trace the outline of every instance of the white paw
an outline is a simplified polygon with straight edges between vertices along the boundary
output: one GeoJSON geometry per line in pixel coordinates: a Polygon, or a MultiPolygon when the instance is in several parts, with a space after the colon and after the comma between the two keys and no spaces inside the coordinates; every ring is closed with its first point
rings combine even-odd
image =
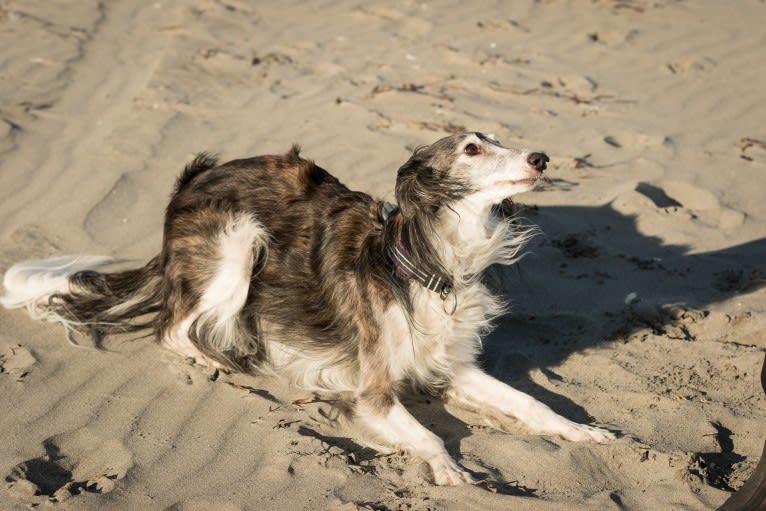
{"type": "Polygon", "coordinates": [[[573,423],[560,435],[566,440],[579,442],[586,441],[597,443],[608,443],[613,441],[617,438],[613,433],[607,430],[587,425],[573,423]]]}
{"type": "Polygon", "coordinates": [[[476,482],[470,474],[463,470],[450,458],[446,456],[430,460],[429,463],[433,471],[434,477],[434,484],[442,486],[456,486],[464,484],[475,484],[476,482]]]}

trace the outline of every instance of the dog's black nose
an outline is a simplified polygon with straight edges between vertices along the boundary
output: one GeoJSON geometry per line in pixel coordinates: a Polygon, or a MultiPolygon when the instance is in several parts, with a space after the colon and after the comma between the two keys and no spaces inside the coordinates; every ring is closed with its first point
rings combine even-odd
{"type": "Polygon", "coordinates": [[[527,161],[530,165],[540,172],[544,171],[547,167],[547,162],[549,161],[549,157],[546,154],[538,152],[534,152],[528,155],[527,161]]]}

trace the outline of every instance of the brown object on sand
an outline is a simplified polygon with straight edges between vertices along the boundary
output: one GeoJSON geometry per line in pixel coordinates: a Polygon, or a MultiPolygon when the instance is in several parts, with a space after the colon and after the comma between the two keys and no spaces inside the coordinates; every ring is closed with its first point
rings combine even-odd
{"type": "MultiPolygon", "coordinates": [[[[751,476],[740,489],[740,490],[727,499],[727,500],[717,511],[761,511],[766,510],[766,440],[763,451],[759,462],[751,476]]],[[[766,394],[766,360],[765,358],[761,373],[761,382],[763,390],[766,394]]]]}

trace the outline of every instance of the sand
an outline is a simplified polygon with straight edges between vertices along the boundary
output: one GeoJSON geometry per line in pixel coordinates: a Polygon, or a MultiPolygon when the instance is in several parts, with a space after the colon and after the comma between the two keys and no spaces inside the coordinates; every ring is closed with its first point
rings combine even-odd
{"type": "Polygon", "coordinates": [[[363,447],[346,426],[333,424],[330,405],[276,379],[217,373],[187,363],[145,339],[115,338],[103,351],[67,343],[60,326],[35,323],[20,311],[0,310],[0,509],[73,509],[602,510],[706,510],[718,507],[753,472],[766,437],[766,402],[757,382],[765,350],[766,134],[764,2],[524,0],[513,2],[249,2],[242,0],[159,0],[154,2],[5,0],[0,1],[0,272],[20,259],[86,253],[145,261],[159,251],[163,210],[175,176],[196,152],[207,150],[228,158],[286,151],[292,142],[350,186],[391,201],[396,170],[415,146],[464,129],[492,132],[508,146],[542,149],[551,157],[548,186],[518,197],[525,219],[542,227],[519,268],[505,274],[514,310],[485,342],[484,365],[490,373],[529,393],[571,419],[592,422],[620,432],[620,439],[609,445],[576,444],[515,429],[500,432],[476,416],[422,395],[407,398],[414,415],[445,439],[458,462],[494,487],[435,488],[423,461],[402,454],[383,456],[363,447]]]}

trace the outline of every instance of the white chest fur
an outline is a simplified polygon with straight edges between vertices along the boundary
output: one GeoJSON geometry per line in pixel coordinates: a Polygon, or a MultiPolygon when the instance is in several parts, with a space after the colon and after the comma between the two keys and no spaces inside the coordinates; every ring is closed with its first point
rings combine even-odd
{"type": "Polygon", "coordinates": [[[398,304],[391,307],[385,312],[382,324],[382,341],[388,356],[391,375],[395,381],[410,380],[419,385],[436,386],[447,384],[455,366],[472,362],[481,348],[481,335],[490,329],[492,320],[504,311],[503,305],[481,282],[473,282],[468,285],[457,289],[454,296],[450,295],[445,302],[435,293],[413,284],[413,319],[411,324],[407,321],[405,313],[398,304]],[[451,312],[455,299],[457,304],[451,312]]]}

